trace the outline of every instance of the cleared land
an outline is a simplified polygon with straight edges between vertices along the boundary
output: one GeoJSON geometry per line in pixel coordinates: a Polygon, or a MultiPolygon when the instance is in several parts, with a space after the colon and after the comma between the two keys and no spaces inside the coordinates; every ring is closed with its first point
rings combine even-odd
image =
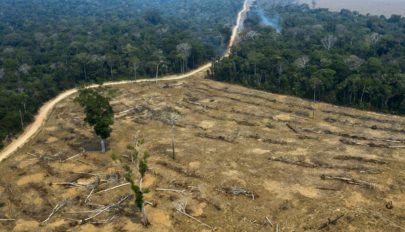
{"type": "Polygon", "coordinates": [[[90,128],[83,123],[83,113],[79,106],[72,102],[73,96],[59,103],[39,134],[21,149],[0,164],[0,218],[15,219],[14,221],[0,221],[0,231],[141,231],[142,227],[138,217],[133,217],[133,199],[127,200],[80,225],[80,221],[96,214],[98,209],[120,201],[130,192],[128,185],[103,193],[93,194],[85,201],[94,186],[96,192],[124,183],[122,168],[111,160],[111,152],[121,155],[124,162],[131,162],[125,157],[127,145],[141,137],[145,139],[144,149],[150,152],[150,169],[143,184],[150,189],[145,199],[155,204],[146,208],[152,225],[146,230],[153,231],[209,231],[210,229],[176,211],[178,205],[187,202],[186,212],[220,231],[276,231],[277,224],[281,231],[402,231],[405,224],[405,118],[360,111],[323,104],[313,104],[305,100],[262,92],[203,79],[201,72],[198,77],[191,79],[156,83],[140,83],[117,87],[120,93],[113,102],[116,120],[108,154],[98,153],[99,142],[90,128]],[[162,122],[162,113],[168,106],[181,115],[176,125],[177,160],[171,160],[171,127],[162,122]],[[63,206],[45,223],[41,224],[58,204],[63,206]],[[180,190],[180,192],[158,191],[159,188],[180,190]]]}

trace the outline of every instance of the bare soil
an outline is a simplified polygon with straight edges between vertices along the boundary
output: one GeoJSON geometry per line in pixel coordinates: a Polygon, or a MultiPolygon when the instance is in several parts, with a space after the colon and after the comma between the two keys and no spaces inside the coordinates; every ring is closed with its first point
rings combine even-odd
{"type": "Polygon", "coordinates": [[[108,142],[109,151],[104,154],[99,152],[99,141],[92,131],[83,121],[83,110],[70,97],[58,103],[41,131],[21,149],[0,164],[0,219],[16,219],[13,221],[0,221],[0,231],[211,231],[208,227],[177,212],[176,205],[187,202],[186,212],[219,231],[276,231],[277,226],[282,231],[404,231],[405,217],[405,118],[362,111],[325,104],[314,104],[305,100],[258,91],[203,79],[201,72],[196,78],[158,83],[138,83],[115,87],[120,91],[113,103],[116,119],[112,136],[108,142]],[[154,204],[145,206],[152,225],[145,230],[141,225],[139,212],[135,212],[133,196],[114,209],[103,213],[83,223],[83,219],[92,216],[97,208],[117,202],[132,191],[126,186],[102,193],[95,193],[124,183],[122,166],[112,161],[111,154],[115,154],[131,165],[127,156],[127,145],[142,137],[146,141],[142,148],[151,154],[148,173],[143,184],[150,190],[145,199],[154,204]],[[177,158],[171,160],[171,127],[161,120],[162,110],[168,107],[175,109],[181,116],[175,127],[177,158]],[[46,222],[42,223],[57,205],[64,203],[63,207],[46,222]],[[89,199],[85,201],[98,179],[100,183],[89,199]],[[156,191],[160,188],[178,190],[182,192],[156,191]]]}

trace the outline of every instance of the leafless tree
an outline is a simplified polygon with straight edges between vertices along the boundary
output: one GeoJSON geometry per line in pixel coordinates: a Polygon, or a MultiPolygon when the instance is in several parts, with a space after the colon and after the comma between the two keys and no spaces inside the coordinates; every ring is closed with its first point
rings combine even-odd
{"type": "Polygon", "coordinates": [[[378,33],[372,32],[374,33],[372,33],[368,36],[368,40],[372,46],[373,45],[374,45],[378,43],[382,37],[383,36],[378,33]]]}
{"type": "Polygon", "coordinates": [[[156,62],[154,62],[156,65],[156,75],[155,77],[156,83],[157,85],[157,81],[159,74],[159,69],[162,64],[164,64],[165,60],[165,58],[163,54],[163,51],[159,49],[159,50],[156,51],[153,56],[155,57],[156,62]]]}
{"type": "Polygon", "coordinates": [[[19,72],[25,75],[29,74],[30,69],[31,71],[31,66],[28,66],[30,65],[24,63],[24,64],[21,65],[18,69],[19,72]]]}
{"type": "Polygon", "coordinates": [[[256,37],[260,36],[260,33],[259,33],[255,31],[249,31],[249,32],[245,34],[245,39],[253,39],[253,41],[256,37]]]}
{"type": "Polygon", "coordinates": [[[324,48],[329,51],[330,50],[333,48],[337,41],[337,40],[336,36],[332,35],[328,35],[321,40],[321,41],[324,48]]]}
{"type": "Polygon", "coordinates": [[[310,60],[311,59],[307,56],[303,56],[299,58],[294,62],[297,67],[301,69],[303,69],[307,67],[310,60]]]}
{"type": "Polygon", "coordinates": [[[181,72],[185,72],[185,71],[187,67],[187,61],[189,57],[191,52],[191,48],[192,48],[190,44],[186,43],[182,43],[178,45],[177,45],[176,49],[179,54],[179,58],[180,57],[182,61],[182,65],[181,72]]]}

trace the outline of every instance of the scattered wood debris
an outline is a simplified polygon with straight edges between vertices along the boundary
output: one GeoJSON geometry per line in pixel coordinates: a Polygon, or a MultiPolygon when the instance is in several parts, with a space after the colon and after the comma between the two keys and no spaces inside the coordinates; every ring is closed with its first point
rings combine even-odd
{"type": "Polygon", "coordinates": [[[177,203],[176,202],[175,207],[176,211],[194,220],[207,227],[211,229],[213,229],[215,228],[203,222],[197,218],[187,213],[186,209],[187,207],[187,201],[182,201],[177,203]]]}
{"type": "Polygon", "coordinates": [[[350,177],[336,176],[327,175],[323,174],[322,176],[321,174],[321,179],[324,180],[336,180],[344,182],[348,184],[357,185],[371,189],[374,189],[375,187],[375,185],[366,181],[361,180],[357,180],[355,179],[350,177]]]}
{"type": "Polygon", "coordinates": [[[197,136],[202,138],[206,138],[216,140],[218,140],[230,143],[235,143],[235,138],[222,134],[216,134],[202,133],[198,133],[197,136]]]}
{"type": "Polygon", "coordinates": [[[230,187],[223,187],[222,190],[224,192],[227,194],[237,196],[242,195],[247,197],[252,198],[253,201],[255,198],[255,194],[251,191],[248,190],[241,187],[236,186],[232,186],[230,187]]]}
{"type": "Polygon", "coordinates": [[[343,214],[340,215],[333,219],[328,218],[328,221],[324,223],[323,223],[319,226],[318,230],[321,230],[330,226],[331,225],[336,225],[339,219],[340,219],[345,215],[343,214]]]}
{"type": "Polygon", "coordinates": [[[387,162],[383,160],[375,159],[370,159],[362,157],[356,156],[342,155],[337,156],[333,157],[333,159],[342,160],[353,160],[362,162],[366,162],[378,164],[387,164],[387,162]]]}
{"type": "Polygon", "coordinates": [[[69,200],[67,199],[64,200],[60,202],[55,206],[50,214],[45,220],[41,222],[42,224],[48,222],[51,218],[54,215],[61,209],[68,204],[69,200]]]}

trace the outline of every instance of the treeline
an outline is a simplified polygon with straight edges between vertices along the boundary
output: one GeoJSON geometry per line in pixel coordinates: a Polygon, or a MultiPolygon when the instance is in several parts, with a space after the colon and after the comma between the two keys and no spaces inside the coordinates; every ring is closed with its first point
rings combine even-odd
{"type": "Polygon", "coordinates": [[[330,12],[325,9],[311,9],[306,5],[297,5],[293,4],[281,6],[276,4],[265,7],[266,16],[256,14],[254,8],[245,24],[244,40],[233,51],[231,57],[216,62],[212,69],[211,79],[235,83],[263,90],[302,97],[315,100],[346,106],[405,115],[405,18],[395,15],[388,18],[381,16],[367,16],[346,10],[336,13],[330,12]],[[281,19],[280,26],[282,30],[278,34],[273,28],[264,25],[263,21],[271,21],[272,18],[281,19]]]}
{"type": "Polygon", "coordinates": [[[74,87],[81,83],[109,81],[120,79],[134,79],[155,76],[157,71],[161,74],[185,72],[211,60],[220,55],[224,50],[231,33],[231,28],[235,20],[237,11],[241,8],[243,0],[204,0],[91,0],[87,1],[77,0],[28,0],[24,1],[2,0],[0,4],[0,146],[17,133],[31,120],[40,106],[62,90],[74,87]]]}

